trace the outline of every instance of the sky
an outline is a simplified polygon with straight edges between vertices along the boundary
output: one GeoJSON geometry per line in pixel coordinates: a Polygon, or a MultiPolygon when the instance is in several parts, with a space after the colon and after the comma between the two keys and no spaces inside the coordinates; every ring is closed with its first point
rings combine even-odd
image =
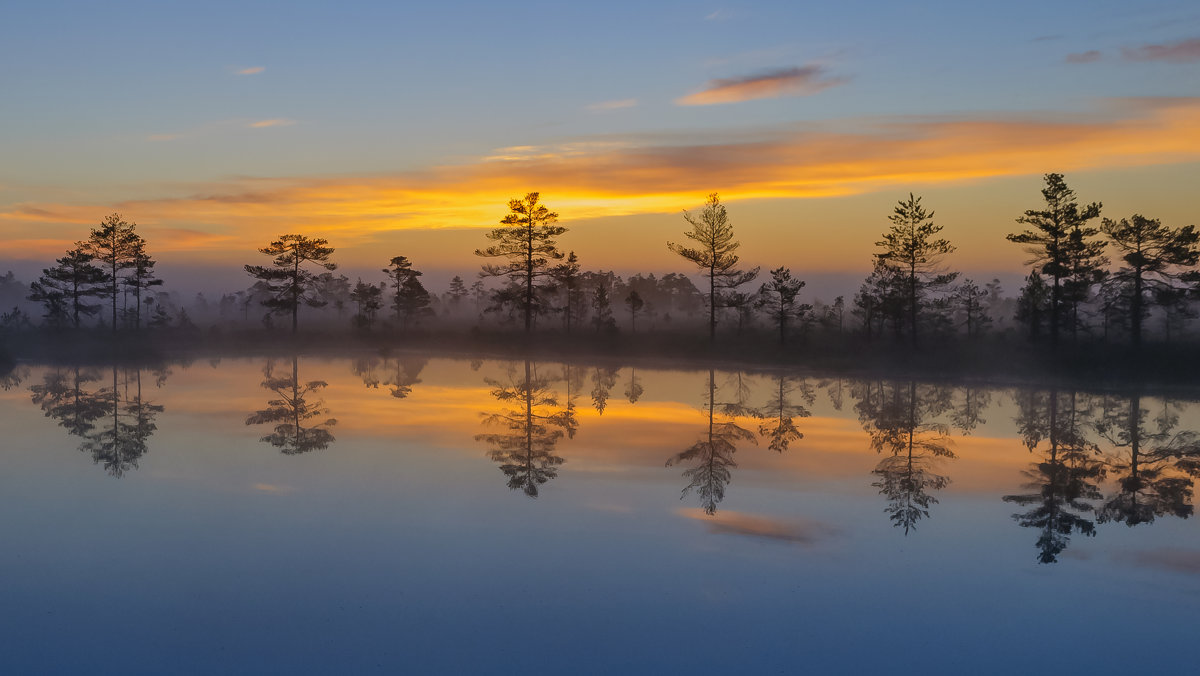
{"type": "Polygon", "coordinates": [[[665,246],[687,228],[680,211],[698,208],[713,191],[727,204],[747,265],[789,266],[797,276],[855,278],[865,274],[893,206],[911,191],[921,197],[958,250],[946,263],[977,278],[1019,277],[1026,255],[1003,238],[1022,211],[1039,207],[1043,173],[1062,172],[1083,202],[1103,201],[1105,217],[1122,218],[1139,212],[1178,227],[1198,221],[1193,191],[1200,174],[1200,8],[1189,2],[825,3],[425,3],[361,2],[47,3],[7,5],[0,30],[0,266],[35,275],[110,213],[119,212],[146,237],[164,278],[218,283],[230,290],[249,285],[241,266],[263,257],[255,251],[285,232],[327,238],[347,274],[370,276],[395,255],[407,255],[435,289],[451,274],[473,275],[482,261],[471,254],[507,211],[507,200],[536,190],[569,230],[558,242],[590,269],[689,271],[665,246]]]}

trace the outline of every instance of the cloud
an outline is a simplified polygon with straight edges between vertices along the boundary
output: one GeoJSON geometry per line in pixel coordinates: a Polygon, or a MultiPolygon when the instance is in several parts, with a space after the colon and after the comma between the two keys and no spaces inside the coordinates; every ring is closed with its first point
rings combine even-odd
{"type": "Polygon", "coordinates": [[[250,67],[236,71],[236,74],[241,75],[252,75],[262,73],[265,69],[265,67],[259,66],[250,67]]]}
{"type": "Polygon", "coordinates": [[[589,111],[600,112],[635,107],[638,102],[636,99],[631,98],[627,99],[615,100],[601,102],[592,104],[586,107],[589,111]]]}
{"type": "Polygon", "coordinates": [[[25,202],[0,206],[0,223],[13,239],[45,239],[63,232],[61,243],[26,256],[58,254],[79,237],[75,225],[92,225],[105,214],[118,210],[145,227],[191,229],[222,234],[209,242],[182,237],[159,245],[208,259],[236,249],[252,250],[284,224],[299,231],[320,231],[344,246],[371,242],[385,233],[409,229],[492,228],[508,199],[537,188],[565,221],[636,214],[676,212],[717,189],[726,200],[829,197],[1001,177],[1200,161],[1200,98],[1149,99],[1099,101],[1085,114],[1063,113],[880,117],[740,130],[722,135],[655,134],[576,139],[553,145],[515,146],[458,164],[376,175],[240,179],[170,188],[167,197],[103,203],[25,202]]]}
{"type": "Polygon", "coordinates": [[[175,140],[181,138],[182,134],[153,134],[147,136],[146,140],[153,142],[163,142],[175,140]]]}
{"type": "Polygon", "coordinates": [[[1132,61],[1158,61],[1174,63],[1185,63],[1200,62],[1200,38],[1191,38],[1171,43],[1163,44],[1149,44],[1134,48],[1122,48],[1121,52],[1124,59],[1132,61]]]}
{"type": "Polygon", "coordinates": [[[707,514],[701,509],[692,508],[676,510],[676,513],[687,518],[703,521],[710,533],[737,535],[806,545],[810,546],[829,539],[837,535],[838,531],[829,525],[814,521],[802,519],[782,519],[734,511],[721,511],[715,517],[707,514]]]}
{"type": "Polygon", "coordinates": [[[253,122],[247,125],[249,128],[265,128],[281,126],[288,126],[296,124],[295,120],[280,118],[276,118],[274,119],[267,119],[253,122]]]}
{"type": "Polygon", "coordinates": [[[1102,52],[1095,50],[1090,50],[1085,52],[1068,54],[1065,58],[1065,63],[1076,64],[1080,64],[1091,63],[1100,60],[1102,57],[1102,52]]]}
{"type": "Polygon", "coordinates": [[[800,67],[782,68],[743,77],[711,80],[704,90],[676,99],[675,104],[689,106],[726,104],[760,99],[811,95],[845,82],[846,78],[824,78],[825,68],[814,63],[800,67]]]}

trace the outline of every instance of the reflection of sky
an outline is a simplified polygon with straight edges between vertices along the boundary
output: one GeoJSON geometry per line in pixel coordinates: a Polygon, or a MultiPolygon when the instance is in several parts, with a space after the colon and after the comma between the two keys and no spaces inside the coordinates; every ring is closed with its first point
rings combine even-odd
{"type": "MultiPolygon", "coordinates": [[[[902,672],[1137,670],[1181,664],[1200,583],[1187,574],[1193,522],[1163,518],[1148,526],[1101,525],[1096,538],[1075,537],[1059,565],[1036,565],[1033,531],[1015,526],[1000,495],[1014,491],[1031,456],[1014,438],[1011,403],[990,406],[986,428],[953,440],[959,457],[945,467],[954,480],[909,538],[890,526],[870,482],[875,461],[854,418],[852,398],[837,414],[819,392],[813,418],[797,421],[806,436],[783,455],[745,445],[716,521],[697,513],[694,495],[679,500],[680,472],[661,464],[703,431],[701,404],[707,374],[640,370],[648,409],[672,412],[662,429],[644,437],[638,430],[661,427],[619,398],[624,369],[603,416],[583,415],[579,434],[556,449],[567,460],[536,501],[512,491],[476,441],[478,412],[494,406],[478,385],[503,369],[490,361],[474,373],[463,362],[431,361],[407,400],[363,387],[344,361],[301,360],[301,380],[325,379],[337,440],[326,450],[290,458],[257,441],[264,429],[242,423],[270,394],[258,387],[260,363],[246,360],[178,368],[161,390],[145,387],[146,397],[165,406],[140,468],[115,481],[75,450],[78,441],[41,416],[21,389],[0,393],[0,426],[6,433],[0,489],[5,662],[13,673],[42,669],[79,672],[89,663],[115,673],[312,671],[579,672],[789,672],[801,665],[823,673],[885,669],[902,672]],[[1109,629],[1153,651],[1088,650],[1109,629]],[[482,396],[441,418],[429,414],[443,395],[482,396]],[[812,457],[844,460],[827,473],[812,457]],[[1111,629],[1081,618],[1119,618],[1111,629]]],[[[769,381],[751,378],[753,401],[769,395],[769,381]]]]}

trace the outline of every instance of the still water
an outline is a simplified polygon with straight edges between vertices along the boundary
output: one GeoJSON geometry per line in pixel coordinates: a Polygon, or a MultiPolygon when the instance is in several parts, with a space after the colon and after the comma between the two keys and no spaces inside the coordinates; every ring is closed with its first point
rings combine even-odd
{"type": "Polygon", "coordinates": [[[1193,477],[1200,475],[1200,407],[1188,393],[1077,390],[1063,386],[1005,388],[915,380],[822,378],[781,372],[613,367],[583,363],[432,359],[405,354],[339,360],[310,357],[199,362],[150,368],[78,366],[21,367],[0,390],[0,537],[0,667],[6,673],[859,673],[877,669],[895,673],[1179,673],[1193,670],[1194,622],[1200,607],[1200,544],[1193,512],[1193,477]]]}

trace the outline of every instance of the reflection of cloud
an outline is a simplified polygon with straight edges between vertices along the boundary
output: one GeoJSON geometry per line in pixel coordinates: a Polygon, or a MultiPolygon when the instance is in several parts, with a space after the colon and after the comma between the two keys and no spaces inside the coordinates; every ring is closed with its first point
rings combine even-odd
{"type": "Polygon", "coordinates": [[[743,77],[711,80],[705,89],[676,100],[676,104],[688,106],[725,104],[759,99],[810,95],[845,82],[845,78],[824,78],[825,68],[819,65],[811,64],[801,67],[783,68],[743,77]]]}
{"type": "Polygon", "coordinates": [[[263,483],[257,483],[252,486],[254,491],[275,495],[280,495],[290,493],[295,491],[294,487],[271,484],[263,483]]]}
{"type": "Polygon", "coordinates": [[[632,98],[627,99],[615,100],[600,102],[587,106],[588,111],[600,112],[635,107],[637,104],[637,100],[632,98]]]}
{"type": "Polygon", "coordinates": [[[1165,44],[1149,44],[1134,48],[1121,48],[1122,55],[1126,60],[1137,61],[1159,61],[1175,63],[1187,63],[1200,61],[1200,38],[1193,38],[1165,44]]]}
{"type": "Polygon", "coordinates": [[[1068,54],[1065,58],[1066,63],[1077,64],[1091,63],[1100,60],[1102,57],[1102,52],[1095,50],[1090,50],[1085,52],[1068,54]]]}
{"type": "Polygon", "coordinates": [[[1158,549],[1133,553],[1125,553],[1117,556],[1118,560],[1137,566],[1153,568],[1192,575],[1200,575],[1200,551],[1192,550],[1168,549],[1158,549]]]}
{"type": "Polygon", "coordinates": [[[738,512],[724,511],[714,517],[705,513],[703,509],[695,508],[686,508],[675,511],[682,516],[704,522],[709,532],[717,534],[727,534],[747,536],[810,545],[826,540],[838,535],[837,529],[819,522],[800,519],[778,519],[771,517],[738,512]]]}
{"type": "MultiPolygon", "coordinates": [[[[115,210],[146,226],[230,233],[231,240],[205,244],[209,250],[256,249],[264,238],[278,236],[281,222],[302,232],[314,229],[341,246],[373,241],[379,233],[406,229],[493,228],[509,198],[537,188],[547,203],[570,220],[674,211],[717,189],[726,200],[841,196],[916,185],[1058,171],[1139,166],[1200,160],[1200,98],[1115,100],[1091,116],[1045,115],[875,118],[827,125],[802,125],[700,138],[682,136],[587,139],[555,145],[506,148],[470,163],[375,176],[243,179],[194,187],[190,195],[102,204],[22,203],[0,208],[0,224],[13,239],[49,239],[52,225],[93,224],[115,210]]],[[[48,251],[21,253],[30,256],[62,253],[79,235],[64,228],[61,243],[48,251]]],[[[172,241],[159,241],[155,249],[177,248],[172,241]]]]}
{"type": "Polygon", "coordinates": [[[295,120],[293,120],[282,118],[278,118],[274,119],[269,119],[252,122],[248,126],[252,128],[264,128],[280,126],[289,126],[295,124],[295,120]]]}
{"type": "Polygon", "coordinates": [[[243,69],[237,71],[236,74],[241,75],[250,75],[262,73],[266,69],[261,66],[256,66],[243,69]]]}

